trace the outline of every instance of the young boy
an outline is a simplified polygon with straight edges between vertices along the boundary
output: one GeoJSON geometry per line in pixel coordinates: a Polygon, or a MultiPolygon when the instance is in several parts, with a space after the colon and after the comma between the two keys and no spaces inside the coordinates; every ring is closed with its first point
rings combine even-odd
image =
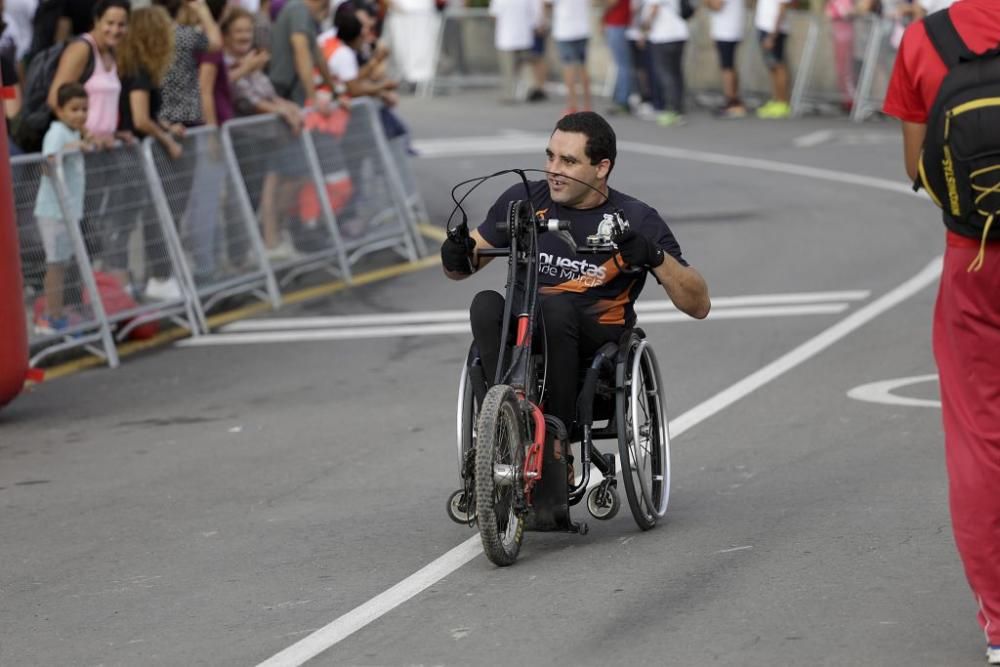
{"type": "Polygon", "coordinates": [[[758,109],[757,114],[758,118],[775,119],[788,118],[791,114],[789,91],[789,76],[785,58],[785,45],[789,27],[786,13],[791,0],[758,0],[755,15],[755,22],[766,65],[770,72],[773,94],[772,99],[758,109]]]}
{"type": "Polygon", "coordinates": [[[46,312],[35,320],[35,332],[42,334],[53,333],[66,328],[68,323],[63,311],[64,276],[66,265],[73,255],[72,239],[69,233],[69,225],[77,223],[82,218],[85,180],[83,156],[77,153],[68,155],[63,159],[63,173],[66,198],[61,207],[53,177],[57,153],[90,148],[81,136],[88,114],[88,98],[84,87],[78,83],[67,83],[60,86],[57,92],[57,106],[54,112],[56,117],[43,138],[42,154],[48,158],[47,173],[42,176],[34,211],[46,257],[47,268],[44,283],[46,294],[46,312]]]}

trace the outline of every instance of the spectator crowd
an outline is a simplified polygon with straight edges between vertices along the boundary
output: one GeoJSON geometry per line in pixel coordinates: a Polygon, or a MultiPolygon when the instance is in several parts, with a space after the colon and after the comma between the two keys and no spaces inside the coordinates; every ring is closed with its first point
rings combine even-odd
{"type": "MultiPolygon", "coordinates": [[[[755,110],[758,118],[781,119],[791,116],[790,85],[786,48],[791,27],[788,11],[802,4],[795,0],[603,0],[600,28],[616,69],[610,114],[634,114],[666,126],[683,125],[685,108],[684,52],[691,35],[689,20],[698,12],[709,13],[710,36],[715,46],[721,77],[723,102],[715,112],[722,118],[743,118],[749,113],[742,100],[735,56],[750,26],[751,38],[758,41],[770,81],[770,99],[755,110]]],[[[592,109],[591,84],[587,72],[588,45],[594,36],[591,24],[592,0],[490,0],[490,13],[496,18],[495,45],[500,57],[503,86],[502,101],[513,101],[520,67],[531,67],[533,85],[525,98],[530,102],[544,100],[546,40],[554,41],[566,89],[566,113],[592,109]]],[[[895,49],[908,22],[950,5],[953,0],[826,0],[824,11],[830,21],[838,85],[845,111],[850,111],[864,54],[865,28],[883,21],[891,25],[890,45],[895,49]],[[862,24],[856,19],[868,17],[872,20],[862,24]]]]}
{"type": "MultiPolygon", "coordinates": [[[[190,132],[193,127],[217,127],[236,117],[272,113],[296,135],[302,127],[345,129],[346,100],[367,95],[377,102],[388,138],[405,137],[406,128],[395,114],[397,82],[387,74],[388,50],[378,37],[388,8],[385,0],[239,0],[157,0],[133,10],[128,0],[8,0],[0,0],[3,16],[0,56],[10,155],[39,152],[53,157],[62,151],[100,152],[150,137],[187,180],[188,194],[173,217],[186,220],[196,236],[193,246],[195,281],[218,271],[215,233],[226,175],[220,161],[203,157],[218,155],[218,139],[212,133],[190,132]]],[[[35,231],[45,253],[45,306],[35,317],[35,330],[46,334],[64,328],[63,279],[74,253],[67,228],[84,217],[84,188],[104,185],[118,199],[142,197],[121,183],[95,183],[103,178],[121,178],[108,170],[85,173],[81,154],[64,159],[62,207],[48,171],[42,174],[33,211],[35,231]]],[[[179,297],[180,289],[156,225],[145,225],[147,281],[137,290],[128,271],[128,243],[137,222],[134,213],[121,220],[101,220],[103,269],[126,289],[156,300],[179,297]]],[[[256,208],[265,248],[271,260],[285,259],[297,252],[282,228],[280,208],[296,199],[304,178],[286,169],[265,174],[256,208]]],[[[110,205],[106,217],[114,218],[116,206],[110,205]]]]}

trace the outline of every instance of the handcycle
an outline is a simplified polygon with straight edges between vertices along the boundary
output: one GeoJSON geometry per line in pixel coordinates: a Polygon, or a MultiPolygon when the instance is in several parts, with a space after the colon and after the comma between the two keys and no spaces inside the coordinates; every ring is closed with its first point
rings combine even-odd
{"type": "MultiPolygon", "coordinates": [[[[534,348],[538,293],[539,234],[556,233],[579,254],[613,253],[617,248],[614,241],[628,224],[617,211],[612,237],[589,236],[585,245],[578,246],[569,233],[569,221],[538,219],[529,198],[509,202],[505,219],[495,223],[510,240],[508,247],[479,249],[481,257],[508,257],[508,270],[499,364],[492,386],[488,385],[475,342],[471,345],[460,376],[457,409],[457,439],[460,488],[448,497],[448,517],[459,523],[478,526],[486,556],[497,566],[515,563],[525,531],[562,531],[587,534],[588,525],[572,521],[569,509],[584,500],[591,515],[598,520],[610,520],[621,507],[616,484],[619,463],[631,514],[641,530],[651,530],[667,511],[670,487],[669,438],[661,375],[654,352],[641,329],[628,329],[619,341],[603,344],[583,372],[577,402],[577,423],[572,434],[557,419],[545,416],[540,409],[549,372],[545,351],[534,348]],[[580,441],[581,476],[569,478],[567,467],[571,442],[580,441]],[[593,441],[617,439],[619,456],[599,451],[593,441]],[[601,482],[591,485],[591,466],[602,474],[601,482]],[[562,457],[552,446],[557,438],[562,444],[562,457]]],[[[479,180],[505,173],[518,173],[529,193],[525,170],[506,170],[479,180]]],[[[468,235],[466,220],[448,233],[468,235]]]]}

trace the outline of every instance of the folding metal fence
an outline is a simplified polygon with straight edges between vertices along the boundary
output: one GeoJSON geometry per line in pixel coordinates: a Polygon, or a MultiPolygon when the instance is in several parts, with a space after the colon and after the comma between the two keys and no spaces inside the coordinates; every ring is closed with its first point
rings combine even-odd
{"type": "Polygon", "coordinates": [[[880,111],[884,103],[890,76],[895,62],[902,26],[893,20],[870,15],[854,22],[855,29],[865,36],[863,40],[857,40],[859,46],[864,45],[863,59],[858,70],[858,82],[851,117],[856,122],[863,121],[880,111]]]}
{"type": "Polygon", "coordinates": [[[419,217],[427,218],[426,209],[410,170],[407,149],[408,135],[397,137],[391,142],[386,138],[381,117],[382,108],[370,99],[361,98],[351,101],[349,122],[337,148],[321,132],[312,131],[312,138],[316,142],[321,170],[324,176],[344,164],[351,178],[352,196],[343,213],[344,248],[350,253],[349,260],[352,264],[365,254],[389,248],[412,262],[427,252],[417,226],[419,217]]]}
{"type": "Polygon", "coordinates": [[[84,197],[82,232],[94,273],[103,295],[105,315],[116,330],[116,338],[123,341],[137,325],[167,318],[197,335],[203,328],[203,320],[197,312],[197,304],[189,288],[190,280],[187,265],[182,257],[176,231],[169,219],[162,216],[155,203],[153,180],[149,178],[141,145],[135,143],[111,149],[84,153],[86,178],[84,197]],[[149,289],[156,281],[165,288],[155,292],[149,289]]]}
{"type": "Polygon", "coordinates": [[[374,251],[391,250],[413,262],[427,251],[417,223],[426,219],[426,209],[409,168],[405,137],[387,141],[379,107],[365,98],[297,133],[275,115],[264,115],[231,120],[220,129],[190,129],[182,143],[182,154],[174,160],[154,139],[107,150],[59,155],[48,160],[37,154],[12,158],[12,175],[33,365],[63,350],[82,347],[118,365],[115,343],[151,321],[170,320],[197,335],[208,330],[205,313],[232,295],[259,297],[277,308],[281,304],[278,275],[283,285],[310,269],[324,268],[350,282],[352,264],[374,251]]]}
{"type": "MultiPolygon", "coordinates": [[[[66,206],[60,177],[61,161],[54,157],[50,159],[34,154],[11,158],[11,170],[25,307],[29,333],[30,363],[34,366],[50,355],[80,346],[103,358],[113,367],[119,364],[110,325],[105,315],[81,229],[81,220],[66,206]]],[[[73,159],[82,160],[81,155],[75,154],[73,159]]]]}
{"type": "Polygon", "coordinates": [[[190,281],[202,313],[208,311],[226,297],[249,293],[277,307],[280,303],[280,294],[252,214],[242,193],[241,177],[234,161],[227,159],[219,129],[204,127],[188,130],[182,142],[182,155],[173,160],[163,147],[151,137],[144,140],[143,151],[151,171],[150,178],[155,199],[160,205],[161,217],[168,219],[177,230],[186,266],[190,268],[190,281]]]}
{"type": "Polygon", "coordinates": [[[224,148],[241,175],[249,203],[244,202],[244,207],[259,227],[265,256],[279,276],[279,284],[286,285],[304,272],[321,267],[334,275],[350,281],[351,273],[340,231],[334,202],[330,197],[334,186],[329,187],[319,167],[314,144],[308,131],[295,131],[279,117],[270,114],[235,119],[224,124],[222,131],[224,148]]]}

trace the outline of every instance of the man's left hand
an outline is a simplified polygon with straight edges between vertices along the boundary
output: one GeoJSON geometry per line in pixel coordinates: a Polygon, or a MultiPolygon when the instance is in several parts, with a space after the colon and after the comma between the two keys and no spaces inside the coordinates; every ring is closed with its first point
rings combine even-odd
{"type": "Polygon", "coordinates": [[[634,231],[633,229],[629,229],[616,242],[623,260],[633,267],[654,268],[663,263],[664,259],[663,250],[647,237],[634,231]]]}

